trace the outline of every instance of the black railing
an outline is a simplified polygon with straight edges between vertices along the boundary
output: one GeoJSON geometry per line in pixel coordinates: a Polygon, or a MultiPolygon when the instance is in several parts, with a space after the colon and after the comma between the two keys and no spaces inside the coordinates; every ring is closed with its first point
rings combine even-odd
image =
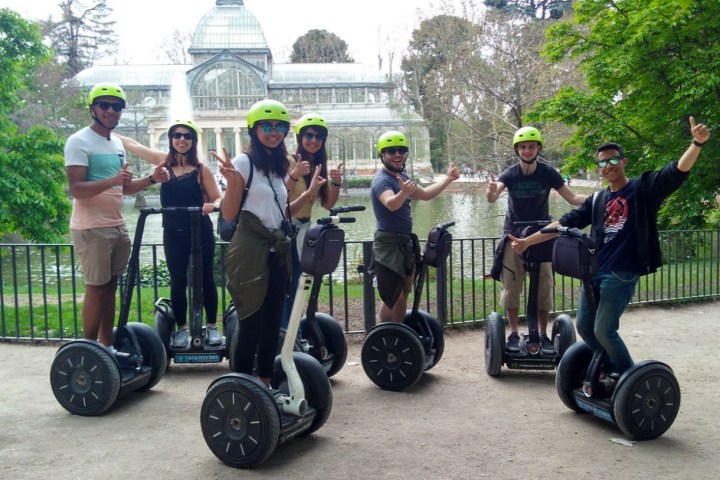
{"type": "MultiPolygon", "coordinates": [[[[0,244],[0,340],[25,340],[48,341],[80,338],[83,283],[82,275],[71,244],[0,244]]],[[[488,278],[497,238],[454,239],[451,254],[445,266],[428,273],[423,291],[423,308],[440,319],[443,324],[453,326],[482,324],[492,311],[503,312],[500,303],[500,284],[488,278]]],[[[632,304],[680,302],[720,297],[720,230],[696,230],[692,231],[662,231],[660,237],[666,264],[656,272],[642,278],[638,285],[632,304]]],[[[377,301],[371,278],[364,274],[371,261],[371,241],[358,242],[348,241],[345,246],[340,266],[336,272],[323,280],[319,309],[335,317],[349,334],[366,331],[376,323],[377,301]]],[[[134,296],[130,320],[153,324],[155,300],[169,296],[168,273],[161,257],[162,247],[156,243],[142,246],[141,261],[141,281],[134,296]]],[[[571,313],[575,311],[580,287],[578,280],[555,276],[555,313],[571,313]]],[[[219,243],[216,258],[216,271],[222,312],[226,309],[230,300],[224,287],[224,269],[221,261],[227,244],[219,243]]]]}

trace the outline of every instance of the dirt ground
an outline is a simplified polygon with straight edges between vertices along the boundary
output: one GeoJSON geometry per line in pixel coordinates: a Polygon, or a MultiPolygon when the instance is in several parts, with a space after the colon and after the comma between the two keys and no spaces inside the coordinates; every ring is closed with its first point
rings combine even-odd
{"type": "Polygon", "coordinates": [[[717,367],[714,336],[720,316],[720,301],[671,307],[632,308],[623,318],[621,332],[636,360],[651,358],[666,362],[673,368],[682,389],[681,410],[672,428],[657,440],[625,445],[626,440],[615,426],[594,417],[574,413],[561,404],[554,387],[555,372],[506,370],[493,379],[485,374],[483,353],[484,331],[475,330],[447,333],[445,354],[441,362],[406,393],[383,392],[366,378],[360,363],[360,337],[352,338],[346,367],[332,379],[334,408],[326,425],[315,434],[280,445],[272,457],[257,470],[239,471],[222,464],[208,449],[201,434],[199,412],[208,384],[228,370],[227,364],[174,366],[152,391],[124,396],[104,416],[88,418],[71,415],[56,402],[49,385],[49,370],[57,347],[0,343],[0,477],[7,479],[214,479],[218,478],[397,479],[627,479],[717,479],[720,471],[717,453],[720,443],[720,371],[717,367]]]}

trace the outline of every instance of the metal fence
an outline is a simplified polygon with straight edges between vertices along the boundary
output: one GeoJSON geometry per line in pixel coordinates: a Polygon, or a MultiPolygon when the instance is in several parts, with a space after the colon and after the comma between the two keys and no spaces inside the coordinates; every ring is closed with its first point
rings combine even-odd
{"type": "MultiPolygon", "coordinates": [[[[0,244],[0,340],[58,341],[82,337],[81,316],[84,284],[78,262],[70,244],[0,244]]],[[[498,237],[467,239],[454,239],[451,254],[445,266],[428,272],[422,293],[422,308],[435,316],[448,326],[481,325],[491,312],[500,310],[500,284],[488,278],[498,237]]],[[[660,238],[666,264],[658,271],[641,279],[631,304],[682,302],[720,297],[720,230],[696,230],[692,231],[661,231],[660,238]]],[[[377,307],[376,292],[370,277],[364,274],[372,259],[371,241],[359,242],[346,242],[340,265],[334,274],[323,279],[319,309],[335,317],[348,333],[362,333],[375,324],[377,307]]],[[[141,281],[134,294],[130,321],[140,321],[153,325],[154,303],[161,297],[169,297],[168,276],[162,256],[162,245],[148,244],[141,247],[141,281]]],[[[555,275],[555,313],[571,313],[575,311],[580,287],[579,281],[555,275]]],[[[227,244],[219,243],[215,266],[222,312],[231,301],[224,287],[223,255],[227,244]]]]}

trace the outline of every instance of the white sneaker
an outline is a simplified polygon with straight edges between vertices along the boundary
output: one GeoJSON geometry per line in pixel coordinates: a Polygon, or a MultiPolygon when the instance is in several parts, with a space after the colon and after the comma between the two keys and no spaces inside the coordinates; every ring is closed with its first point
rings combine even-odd
{"type": "Polygon", "coordinates": [[[186,348],[189,343],[189,336],[187,328],[183,328],[175,333],[173,341],[173,346],[176,348],[186,348]]]}
{"type": "Polygon", "coordinates": [[[206,330],[208,342],[208,345],[212,346],[216,346],[221,345],[222,341],[222,337],[219,332],[216,326],[209,327],[208,326],[206,330]]]}

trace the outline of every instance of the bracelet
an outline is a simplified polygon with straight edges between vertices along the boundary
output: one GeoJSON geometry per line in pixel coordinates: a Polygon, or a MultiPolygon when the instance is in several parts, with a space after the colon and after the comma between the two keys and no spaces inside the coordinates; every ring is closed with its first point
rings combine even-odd
{"type": "Polygon", "coordinates": [[[692,144],[699,148],[702,148],[706,142],[701,143],[694,139],[693,138],[692,144]]]}
{"type": "Polygon", "coordinates": [[[299,178],[295,178],[290,174],[288,174],[289,177],[292,181],[297,182],[299,181],[299,178]]]}
{"type": "Polygon", "coordinates": [[[148,178],[151,184],[155,184],[157,183],[154,179],[152,173],[148,178]]]}

